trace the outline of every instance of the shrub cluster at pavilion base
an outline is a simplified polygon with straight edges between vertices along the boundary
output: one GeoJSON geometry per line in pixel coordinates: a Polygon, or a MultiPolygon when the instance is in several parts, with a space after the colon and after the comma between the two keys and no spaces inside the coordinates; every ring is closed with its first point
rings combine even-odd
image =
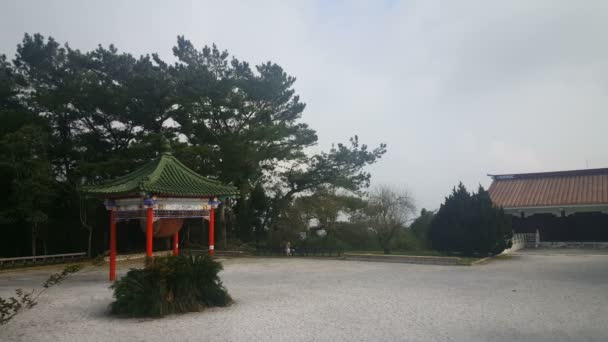
{"type": "Polygon", "coordinates": [[[112,285],[116,301],[111,304],[111,312],[115,314],[134,317],[160,317],[168,314],[198,311],[206,307],[229,305],[233,301],[219,279],[218,273],[222,270],[222,265],[206,255],[174,256],[151,258],[146,261],[145,269],[132,269],[123,277],[112,285]]]}

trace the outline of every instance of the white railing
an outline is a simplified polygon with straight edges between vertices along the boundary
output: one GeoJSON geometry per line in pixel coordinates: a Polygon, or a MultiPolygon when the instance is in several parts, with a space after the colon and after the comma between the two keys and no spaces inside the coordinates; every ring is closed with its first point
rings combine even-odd
{"type": "Polygon", "coordinates": [[[503,251],[503,254],[508,254],[527,247],[535,247],[536,243],[536,233],[514,233],[512,240],[512,247],[503,251]]]}
{"type": "Polygon", "coordinates": [[[608,248],[608,242],[586,241],[543,241],[539,243],[539,247],[548,248],[573,248],[594,249],[604,249],[608,248]]]}
{"type": "Polygon", "coordinates": [[[541,241],[538,229],[535,233],[521,233],[513,234],[512,247],[503,251],[503,254],[511,253],[524,248],[572,248],[595,249],[608,249],[608,242],[602,241],[541,241]]]}
{"type": "Polygon", "coordinates": [[[86,258],[87,254],[85,251],[80,253],[55,254],[53,255],[27,256],[23,257],[3,258],[0,258],[0,267],[7,267],[38,264],[55,263],[77,260],[81,259],[86,258]]]}

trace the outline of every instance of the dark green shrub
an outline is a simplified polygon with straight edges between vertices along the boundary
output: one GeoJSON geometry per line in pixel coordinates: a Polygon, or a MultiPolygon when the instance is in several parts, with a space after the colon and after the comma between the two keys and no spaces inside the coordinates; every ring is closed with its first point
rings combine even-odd
{"type": "Polygon", "coordinates": [[[435,214],[433,211],[429,211],[423,208],[420,213],[420,216],[415,219],[410,226],[411,231],[421,240],[425,242],[428,238],[428,233],[435,214]]]}
{"type": "Polygon", "coordinates": [[[163,316],[168,314],[198,311],[206,307],[228,305],[233,301],[220,281],[218,274],[222,269],[222,265],[206,255],[189,256],[178,256],[160,257],[147,259],[145,269],[132,269],[122,278],[112,285],[116,301],[111,304],[111,313],[129,316],[163,316]]]}
{"type": "Polygon", "coordinates": [[[377,250],[381,248],[375,233],[369,229],[367,225],[358,223],[342,222],[343,223],[338,223],[334,234],[337,239],[344,242],[346,244],[353,250],[377,250]]]}
{"type": "Polygon", "coordinates": [[[502,209],[494,206],[487,191],[480,187],[477,193],[469,193],[461,182],[446,199],[432,220],[428,233],[428,237],[433,249],[443,252],[454,252],[469,256],[481,256],[500,254],[504,249],[512,247],[512,235],[511,220],[502,209]]]}
{"type": "Polygon", "coordinates": [[[417,251],[426,250],[427,247],[424,241],[416,236],[414,232],[409,229],[401,229],[397,234],[393,242],[393,249],[397,251],[417,251]]]}
{"type": "Polygon", "coordinates": [[[343,250],[347,250],[351,249],[350,245],[340,240],[336,239],[336,237],[328,234],[328,235],[321,237],[317,236],[313,236],[301,241],[296,242],[296,248],[313,248],[320,249],[337,250],[335,249],[343,250]]]}

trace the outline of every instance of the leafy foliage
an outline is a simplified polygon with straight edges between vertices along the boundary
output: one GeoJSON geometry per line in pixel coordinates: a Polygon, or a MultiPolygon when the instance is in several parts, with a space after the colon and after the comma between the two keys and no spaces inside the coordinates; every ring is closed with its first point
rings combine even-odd
{"type": "Polygon", "coordinates": [[[37,292],[33,290],[30,292],[26,292],[21,289],[15,289],[15,296],[5,299],[0,296],[0,325],[8,323],[13,318],[20,312],[25,309],[30,309],[37,305],[37,298],[47,289],[62,282],[70,274],[78,272],[83,266],[79,264],[67,265],[62,272],[53,274],[47,279],[43,285],[43,289],[37,292]]]}
{"type": "Polygon", "coordinates": [[[45,289],[58,284],[64,280],[69,274],[78,272],[82,267],[82,265],[78,264],[72,264],[74,265],[70,265],[66,266],[62,272],[51,275],[45,282],[43,285],[45,289]]]}
{"type": "Polygon", "coordinates": [[[335,230],[329,234],[330,238],[332,235],[336,240],[341,242],[344,246],[344,250],[377,250],[381,249],[375,232],[368,227],[364,222],[339,222],[337,225],[335,230]]]}
{"type": "Polygon", "coordinates": [[[323,229],[329,233],[335,230],[341,215],[347,216],[357,210],[361,209],[365,206],[365,202],[361,198],[344,194],[340,194],[333,188],[329,189],[321,189],[308,196],[303,196],[296,198],[293,205],[296,212],[303,216],[305,221],[315,220],[318,224],[318,228],[323,229]]]}
{"type": "Polygon", "coordinates": [[[15,289],[15,297],[10,297],[7,299],[0,297],[0,325],[5,324],[9,321],[23,309],[29,309],[37,305],[33,298],[34,291],[30,292],[25,292],[21,289],[15,289]]]}
{"type": "Polygon", "coordinates": [[[512,235],[511,220],[502,209],[494,206],[487,192],[480,186],[477,193],[469,193],[461,182],[446,199],[433,219],[428,233],[428,237],[433,248],[439,251],[454,252],[469,256],[480,255],[493,255],[501,253],[504,249],[512,247],[512,235]]]}
{"type": "Polygon", "coordinates": [[[0,172],[6,177],[7,183],[4,204],[0,210],[0,222],[13,223],[21,223],[29,226],[32,245],[31,253],[36,256],[36,242],[39,236],[43,234],[44,226],[48,221],[48,216],[50,208],[50,196],[52,184],[51,169],[47,156],[47,134],[42,128],[32,125],[27,125],[12,133],[6,134],[0,141],[0,172]]]}
{"type": "Polygon", "coordinates": [[[405,226],[414,209],[413,200],[406,192],[398,192],[387,186],[382,186],[374,189],[368,197],[361,197],[342,194],[331,188],[318,191],[311,195],[298,197],[288,209],[279,222],[277,231],[271,230],[268,242],[270,247],[279,246],[282,241],[297,241],[294,246],[305,248],[338,249],[345,250],[375,250],[382,249],[389,254],[393,248],[401,250],[423,250],[426,244],[405,226]],[[299,233],[308,231],[308,238],[298,242],[299,233]],[[319,229],[324,230],[324,236],[318,236],[314,233],[319,229]],[[310,223],[316,223],[312,228],[310,223]]]}
{"type": "MultiPolygon", "coordinates": [[[[334,248],[349,249],[351,244],[345,240],[354,240],[349,232],[361,230],[344,221],[346,217],[365,206],[365,202],[359,197],[350,195],[343,191],[339,192],[334,188],[323,188],[311,194],[299,196],[289,203],[269,233],[268,244],[275,247],[284,241],[295,241],[300,238],[300,233],[308,233],[308,238],[298,244],[303,247],[316,248],[334,248]],[[315,230],[323,230],[327,234],[324,238],[316,236],[315,230]]],[[[367,235],[364,231],[363,235],[367,235]]]]}
{"type": "Polygon", "coordinates": [[[391,253],[393,250],[398,251],[428,251],[428,247],[425,241],[417,236],[410,228],[409,228],[399,230],[394,239],[392,246],[391,253]]]}
{"type": "Polygon", "coordinates": [[[228,305],[233,301],[220,281],[218,274],[222,269],[222,265],[206,255],[202,256],[181,256],[159,257],[148,259],[144,269],[132,269],[127,274],[112,285],[116,301],[111,304],[111,310],[113,314],[132,316],[147,316],[158,317],[173,313],[180,313],[198,311],[206,307],[228,305]]]}
{"type": "MultiPolygon", "coordinates": [[[[178,62],[169,65],[155,53],[136,57],[113,46],[100,46],[91,51],[81,51],[39,34],[25,34],[12,64],[0,56],[0,117],[5,127],[0,127],[0,140],[4,141],[0,152],[3,156],[22,155],[22,166],[36,161],[33,175],[18,180],[11,165],[0,168],[8,185],[36,186],[36,204],[26,198],[12,199],[3,206],[1,225],[10,226],[19,241],[23,238],[14,227],[37,223],[41,232],[47,226],[55,233],[50,237],[38,236],[45,242],[57,236],[51,250],[63,251],[73,249],[81,250],[90,240],[89,255],[96,255],[107,246],[101,227],[106,227],[106,221],[99,219],[104,213],[101,205],[78,208],[87,201],[79,200],[78,188],[82,183],[105,180],[126,174],[158,154],[161,134],[172,139],[175,155],[196,171],[240,187],[240,199],[224,204],[218,224],[219,236],[235,235],[245,243],[281,226],[295,198],[331,187],[341,188],[355,192],[369,185],[370,175],[363,169],[381,158],[386,151],[386,145],[368,149],[355,135],[348,144],[338,144],[329,151],[310,155],[304,151],[317,143],[317,133],[302,120],[305,106],[294,89],[296,79],[275,63],[268,62],[253,66],[232,56],[214,45],[198,49],[184,37],[179,37],[173,51],[178,62]],[[29,220],[14,214],[36,205],[29,220]],[[30,141],[25,152],[16,142],[21,135],[30,141]],[[33,176],[47,174],[46,180],[33,176]]],[[[24,248],[11,248],[11,255],[25,254],[24,248]]]]}

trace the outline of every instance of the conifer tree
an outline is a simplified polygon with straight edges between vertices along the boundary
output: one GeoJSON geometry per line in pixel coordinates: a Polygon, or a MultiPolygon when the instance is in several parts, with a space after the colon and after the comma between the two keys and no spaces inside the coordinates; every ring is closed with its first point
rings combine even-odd
{"type": "Polygon", "coordinates": [[[501,253],[505,248],[510,248],[512,236],[511,221],[501,208],[494,206],[487,191],[480,186],[477,193],[469,193],[463,184],[459,182],[459,185],[453,189],[451,194],[447,197],[434,217],[427,235],[433,249],[444,252],[454,252],[466,255],[493,255],[501,253]]]}

